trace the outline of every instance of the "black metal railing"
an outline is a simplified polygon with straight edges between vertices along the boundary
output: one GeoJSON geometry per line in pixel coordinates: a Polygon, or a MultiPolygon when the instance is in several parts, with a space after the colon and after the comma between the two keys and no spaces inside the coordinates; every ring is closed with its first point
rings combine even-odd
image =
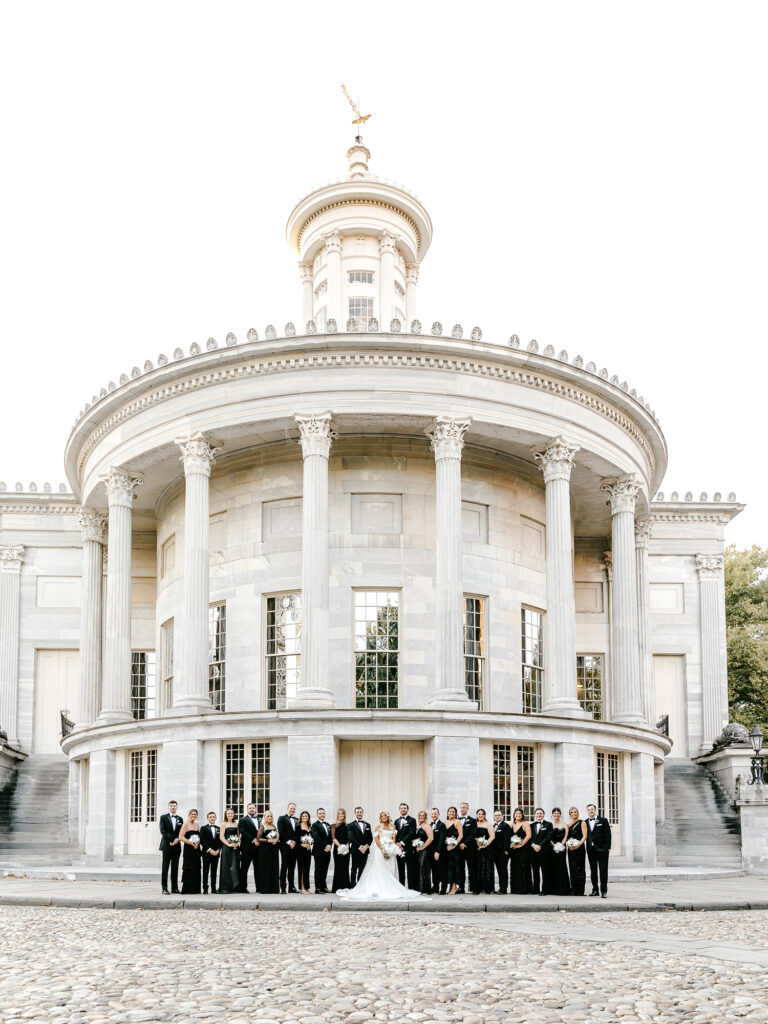
{"type": "Polygon", "coordinates": [[[669,714],[661,715],[656,723],[656,729],[665,736],[669,737],[669,714]]]}
{"type": "Polygon", "coordinates": [[[73,731],[75,723],[69,718],[69,710],[67,709],[60,710],[61,732],[61,737],[65,738],[73,731]]]}

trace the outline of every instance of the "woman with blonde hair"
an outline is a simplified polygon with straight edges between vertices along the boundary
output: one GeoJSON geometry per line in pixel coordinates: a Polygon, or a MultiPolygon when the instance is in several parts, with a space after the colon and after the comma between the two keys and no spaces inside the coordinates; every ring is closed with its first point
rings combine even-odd
{"type": "Polygon", "coordinates": [[[362,874],[354,888],[337,891],[340,898],[350,901],[390,901],[415,902],[429,898],[401,885],[398,876],[397,860],[402,852],[395,842],[396,832],[392,818],[388,811],[382,810],[379,815],[379,820],[374,830],[374,843],[362,874]]]}

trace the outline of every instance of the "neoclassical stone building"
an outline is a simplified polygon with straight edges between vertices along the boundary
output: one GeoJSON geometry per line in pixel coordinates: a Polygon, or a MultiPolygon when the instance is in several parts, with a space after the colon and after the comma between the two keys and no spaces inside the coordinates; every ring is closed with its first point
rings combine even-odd
{"type": "Polygon", "coordinates": [[[727,719],[723,576],[724,527],[740,508],[733,498],[658,495],[668,456],[664,436],[647,402],[606,370],[546,347],[419,323],[417,308],[419,267],[433,239],[429,214],[413,195],[368,173],[369,152],[358,139],[349,152],[350,176],[306,195],[289,215],[286,236],[300,264],[302,327],[272,328],[160,356],[111,383],[80,412],[66,446],[67,491],[0,488],[0,722],[11,750],[69,758],[69,834],[84,854],[102,861],[156,850],[156,816],[170,798],[203,811],[247,803],[280,807],[290,798],[302,808],[364,805],[369,816],[404,799],[414,808],[467,800],[475,808],[598,803],[614,824],[626,858],[651,865],[655,857],[655,799],[666,756],[691,757],[709,749],[727,719]]]}

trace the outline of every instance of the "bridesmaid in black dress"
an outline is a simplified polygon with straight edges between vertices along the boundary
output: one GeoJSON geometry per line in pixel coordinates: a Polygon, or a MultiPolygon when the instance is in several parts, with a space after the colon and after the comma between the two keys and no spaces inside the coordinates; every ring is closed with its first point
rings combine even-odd
{"type": "Polygon", "coordinates": [[[525,819],[524,810],[518,806],[513,813],[511,844],[510,849],[510,892],[514,894],[526,895],[531,893],[532,884],[530,858],[530,852],[531,830],[530,825],[525,819]],[[513,842],[516,836],[519,842],[513,842]]]}
{"type": "Polygon", "coordinates": [[[225,812],[221,830],[222,845],[220,866],[219,889],[219,894],[231,894],[239,891],[239,832],[233,807],[227,807],[225,812]]]}
{"type": "Polygon", "coordinates": [[[331,828],[334,867],[331,891],[335,893],[338,889],[350,889],[350,854],[348,842],[348,827],[346,821],[346,810],[340,807],[337,811],[336,819],[331,828]],[[346,853],[342,853],[341,849],[346,849],[346,853]]]}
{"type": "Polygon", "coordinates": [[[434,835],[433,829],[428,822],[426,811],[418,811],[418,826],[414,841],[421,841],[422,845],[417,852],[417,858],[419,866],[420,893],[430,895],[432,891],[432,859],[434,835]]]}
{"type": "Polygon", "coordinates": [[[571,895],[571,889],[567,867],[567,849],[565,845],[566,828],[563,822],[560,808],[555,807],[552,811],[552,819],[553,829],[550,844],[552,848],[550,855],[545,863],[542,894],[547,895],[571,895]],[[557,846],[563,846],[560,850],[556,849],[557,846]]]}
{"type": "Polygon", "coordinates": [[[566,845],[573,840],[578,841],[578,846],[569,846],[567,855],[572,894],[576,896],[581,896],[585,895],[586,875],[586,842],[588,825],[580,819],[578,808],[572,806],[569,810],[570,820],[566,835],[566,845]]]}
{"type": "Polygon", "coordinates": [[[477,890],[476,895],[483,894],[492,894],[494,890],[494,870],[491,849],[491,844],[495,838],[495,832],[487,820],[485,809],[480,808],[476,812],[476,827],[474,839],[478,847],[477,862],[477,890]],[[488,843],[484,846],[480,846],[478,840],[486,839],[488,843]]]}
{"type": "Polygon", "coordinates": [[[201,894],[202,865],[202,856],[200,844],[200,831],[197,823],[198,813],[197,809],[191,809],[179,835],[180,840],[183,844],[182,877],[181,893],[186,894],[201,894]]]}
{"type": "Polygon", "coordinates": [[[463,863],[460,856],[459,847],[463,837],[463,826],[459,820],[456,807],[448,807],[444,838],[445,868],[446,883],[451,887],[447,894],[452,895],[456,894],[459,882],[463,880],[463,863]],[[453,838],[456,842],[452,843],[453,838]]]}
{"type": "Polygon", "coordinates": [[[299,817],[298,831],[297,862],[299,891],[305,895],[309,895],[311,856],[311,817],[308,811],[302,811],[299,817]]]}
{"type": "Polygon", "coordinates": [[[273,894],[279,892],[279,860],[278,835],[272,810],[267,810],[264,815],[257,834],[259,853],[257,867],[257,892],[264,894],[273,894]]]}

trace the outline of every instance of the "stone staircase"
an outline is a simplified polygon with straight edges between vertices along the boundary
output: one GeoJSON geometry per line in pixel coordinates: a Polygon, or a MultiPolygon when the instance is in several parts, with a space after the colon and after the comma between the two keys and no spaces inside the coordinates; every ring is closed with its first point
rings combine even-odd
{"type": "Polygon", "coordinates": [[[691,760],[682,758],[668,758],[665,763],[664,786],[665,809],[664,820],[657,828],[657,857],[659,865],[670,866],[741,870],[740,823],[738,814],[732,807],[727,796],[707,770],[691,760]]]}
{"type": "Polygon", "coordinates": [[[20,767],[12,784],[0,793],[0,868],[8,869],[20,864],[67,865],[80,856],[76,847],[70,844],[68,825],[68,760],[61,754],[46,755],[30,754],[20,767]]]}

